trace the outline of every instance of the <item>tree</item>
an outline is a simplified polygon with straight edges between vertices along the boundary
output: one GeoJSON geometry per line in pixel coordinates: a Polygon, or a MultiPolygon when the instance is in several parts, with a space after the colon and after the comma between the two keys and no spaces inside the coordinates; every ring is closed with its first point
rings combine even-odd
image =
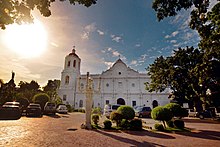
{"type": "Polygon", "coordinates": [[[157,58],[154,62],[155,63],[148,65],[150,66],[146,69],[148,70],[148,74],[151,78],[151,82],[149,83],[145,83],[146,85],[146,89],[151,92],[152,91],[163,91],[167,88],[170,88],[172,90],[176,100],[181,104],[187,100],[192,100],[196,97],[199,97],[200,93],[199,79],[196,74],[195,76],[194,69],[197,65],[198,64],[202,63],[202,58],[203,54],[199,49],[195,49],[192,47],[186,47],[185,49],[179,48],[180,49],[174,51],[174,55],[166,58],[162,56],[157,58]]]}
{"type": "MultiPolygon", "coordinates": [[[[50,8],[51,4],[55,2],[55,0],[1,0],[0,3],[0,27],[3,29],[5,29],[7,25],[15,23],[21,24],[24,23],[29,23],[33,22],[33,17],[32,13],[36,8],[40,13],[40,14],[46,17],[48,17],[51,15],[51,11],[50,8]]],[[[70,4],[74,5],[77,4],[83,5],[87,7],[97,3],[95,2],[98,0],[69,0],[70,4]]],[[[65,0],[59,0],[62,1],[67,1],[65,0]]]]}
{"type": "Polygon", "coordinates": [[[49,96],[47,94],[43,93],[39,93],[35,95],[34,94],[33,100],[35,103],[39,103],[41,105],[42,111],[44,107],[47,101],[48,103],[49,99],[49,96]]]}
{"type": "Polygon", "coordinates": [[[172,118],[173,117],[172,114],[170,110],[162,106],[158,106],[154,108],[151,113],[151,117],[155,120],[158,120],[163,122],[164,128],[166,128],[165,123],[165,121],[170,121],[172,118]]]}
{"type": "Polygon", "coordinates": [[[36,95],[36,94],[41,92],[40,87],[40,86],[36,81],[32,80],[30,83],[22,81],[20,81],[18,85],[19,85],[19,88],[17,89],[18,93],[18,98],[24,98],[30,101],[31,102],[33,102],[33,96],[36,95]]]}
{"type": "MultiPolygon", "coordinates": [[[[192,79],[192,81],[186,91],[181,91],[181,89],[178,85],[173,84],[177,90],[175,91],[178,96],[184,93],[182,96],[187,96],[185,95],[192,96],[196,94],[197,100],[200,96],[205,108],[207,103],[211,104],[212,102],[216,106],[220,106],[220,102],[216,102],[217,98],[220,94],[219,90],[215,90],[219,88],[220,78],[220,74],[219,70],[220,64],[220,22],[220,2],[218,2],[212,7],[211,11],[208,11],[209,4],[209,0],[188,0],[184,1],[176,0],[168,1],[170,0],[154,0],[152,8],[156,11],[159,21],[167,17],[171,16],[175,16],[180,10],[185,9],[193,8],[191,12],[191,20],[189,24],[190,28],[197,30],[198,34],[199,34],[201,39],[198,45],[200,53],[198,53],[198,57],[200,58],[199,62],[194,65],[190,65],[190,69],[188,73],[192,79]],[[215,91],[213,96],[211,96],[211,100],[207,101],[207,97],[205,94],[206,89],[211,88],[215,91]]],[[[178,78],[184,80],[189,78],[186,78],[178,78]]],[[[185,82],[187,87],[188,80],[185,82]]],[[[185,61],[182,58],[181,61],[185,61]]],[[[174,70],[177,71],[177,69],[174,70]]]]}
{"type": "Polygon", "coordinates": [[[54,80],[48,80],[48,82],[46,86],[44,88],[43,86],[43,91],[49,95],[51,103],[52,102],[56,102],[58,105],[58,103],[62,103],[62,99],[58,96],[57,90],[59,89],[60,85],[60,80],[56,80],[56,79],[54,80]]]}

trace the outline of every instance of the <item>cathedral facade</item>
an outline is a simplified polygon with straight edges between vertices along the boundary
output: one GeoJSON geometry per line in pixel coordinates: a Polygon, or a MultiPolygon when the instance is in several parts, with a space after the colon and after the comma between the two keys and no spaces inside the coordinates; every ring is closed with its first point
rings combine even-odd
{"type": "MultiPolygon", "coordinates": [[[[118,104],[134,106],[148,106],[152,108],[158,105],[164,105],[170,102],[168,98],[169,94],[168,90],[164,92],[160,93],[152,92],[148,92],[145,88],[145,82],[150,82],[150,78],[148,77],[146,73],[140,73],[134,70],[129,67],[119,58],[110,68],[100,74],[91,74],[90,76],[93,81],[93,87],[94,91],[93,96],[93,107],[99,107],[103,108],[105,104],[118,104]]],[[[65,59],[64,68],[61,74],[61,84],[58,93],[63,101],[63,103],[72,105],[75,108],[84,108],[86,101],[85,91],[86,87],[87,75],[81,74],[80,69],[81,60],[79,56],[75,52],[74,48],[71,53],[66,56],[65,59]]]]}

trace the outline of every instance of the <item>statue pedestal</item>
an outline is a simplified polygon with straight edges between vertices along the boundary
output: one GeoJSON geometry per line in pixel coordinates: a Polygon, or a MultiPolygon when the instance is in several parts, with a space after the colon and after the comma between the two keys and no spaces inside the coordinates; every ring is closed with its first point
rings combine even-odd
{"type": "Polygon", "coordinates": [[[85,109],[86,117],[86,123],[85,124],[87,129],[92,129],[91,122],[91,118],[92,104],[92,98],[91,97],[87,97],[86,100],[86,111],[85,109]]]}

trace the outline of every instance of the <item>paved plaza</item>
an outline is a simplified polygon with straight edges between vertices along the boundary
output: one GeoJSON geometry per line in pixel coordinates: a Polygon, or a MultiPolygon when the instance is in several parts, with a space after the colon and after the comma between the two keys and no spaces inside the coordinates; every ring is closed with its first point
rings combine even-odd
{"type": "MultiPolygon", "coordinates": [[[[61,114],[54,116],[44,116],[41,118],[23,117],[18,120],[8,120],[0,121],[0,147],[30,147],[34,146],[39,147],[49,146],[56,147],[79,147],[77,146],[86,147],[90,146],[93,147],[122,147],[141,146],[146,147],[150,146],[152,147],[156,146],[160,147],[193,146],[205,147],[210,146],[215,147],[219,146],[220,142],[220,126],[218,122],[211,120],[200,120],[196,118],[185,118],[186,127],[190,128],[194,131],[190,132],[169,133],[159,132],[154,132],[145,130],[143,131],[124,131],[102,130],[85,130],[80,128],[81,124],[85,121],[85,113],[71,113],[66,115],[65,114],[61,114]]],[[[149,119],[144,119],[146,122],[146,124],[153,125],[153,120],[149,119]]]]}

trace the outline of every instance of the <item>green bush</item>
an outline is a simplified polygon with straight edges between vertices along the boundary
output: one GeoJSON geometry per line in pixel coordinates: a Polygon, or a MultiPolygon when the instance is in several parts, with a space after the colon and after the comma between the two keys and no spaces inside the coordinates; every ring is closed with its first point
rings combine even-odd
{"type": "Polygon", "coordinates": [[[181,108],[181,116],[179,117],[188,117],[189,113],[187,109],[183,108],[181,108]]]}
{"type": "Polygon", "coordinates": [[[102,123],[104,124],[104,128],[107,129],[111,129],[112,127],[112,122],[110,120],[106,120],[102,123]]]}
{"type": "Polygon", "coordinates": [[[43,111],[44,109],[44,107],[47,101],[48,103],[49,99],[49,96],[45,93],[37,93],[39,94],[34,95],[33,99],[34,103],[36,103],[40,104],[40,105],[43,111]]]}
{"type": "Polygon", "coordinates": [[[101,113],[102,109],[100,107],[96,107],[92,109],[92,114],[96,114],[101,115],[101,113]]]}
{"type": "Polygon", "coordinates": [[[111,112],[110,116],[110,120],[111,120],[116,123],[117,127],[119,127],[122,119],[123,119],[121,114],[117,112],[111,112]]]}
{"type": "Polygon", "coordinates": [[[92,120],[95,125],[98,125],[99,119],[99,115],[97,114],[93,114],[92,116],[92,120]]]}
{"type": "Polygon", "coordinates": [[[164,131],[164,128],[162,124],[158,124],[158,123],[154,125],[154,128],[159,131],[164,131]]]}
{"type": "Polygon", "coordinates": [[[77,110],[79,111],[77,112],[80,112],[85,113],[85,109],[81,108],[77,110]]]}
{"type": "Polygon", "coordinates": [[[177,128],[182,129],[185,127],[185,124],[183,120],[175,120],[174,122],[174,126],[177,128]]]}
{"type": "Polygon", "coordinates": [[[124,129],[128,129],[130,126],[130,124],[128,120],[124,119],[123,118],[120,124],[120,127],[124,129]]]}
{"type": "Polygon", "coordinates": [[[130,121],[130,129],[133,130],[138,131],[142,130],[142,120],[140,119],[134,119],[130,121]]]}
{"type": "Polygon", "coordinates": [[[170,110],[166,108],[161,106],[158,106],[154,108],[151,112],[151,117],[155,120],[159,120],[163,122],[164,128],[166,127],[165,125],[165,121],[168,121],[172,119],[172,114],[170,110]]]}
{"type": "Polygon", "coordinates": [[[175,115],[175,117],[179,117],[182,116],[181,106],[179,104],[175,103],[168,103],[170,104],[166,104],[164,107],[170,110],[172,114],[173,118],[175,115]]]}
{"type": "Polygon", "coordinates": [[[66,105],[68,112],[72,112],[73,110],[71,105],[68,104],[66,105]]]}
{"type": "Polygon", "coordinates": [[[173,128],[174,126],[174,124],[172,120],[168,120],[170,121],[166,121],[167,126],[173,128]]]}
{"type": "Polygon", "coordinates": [[[123,105],[121,106],[117,109],[117,112],[121,114],[123,119],[131,120],[135,117],[135,113],[134,109],[130,106],[123,105]]]}

